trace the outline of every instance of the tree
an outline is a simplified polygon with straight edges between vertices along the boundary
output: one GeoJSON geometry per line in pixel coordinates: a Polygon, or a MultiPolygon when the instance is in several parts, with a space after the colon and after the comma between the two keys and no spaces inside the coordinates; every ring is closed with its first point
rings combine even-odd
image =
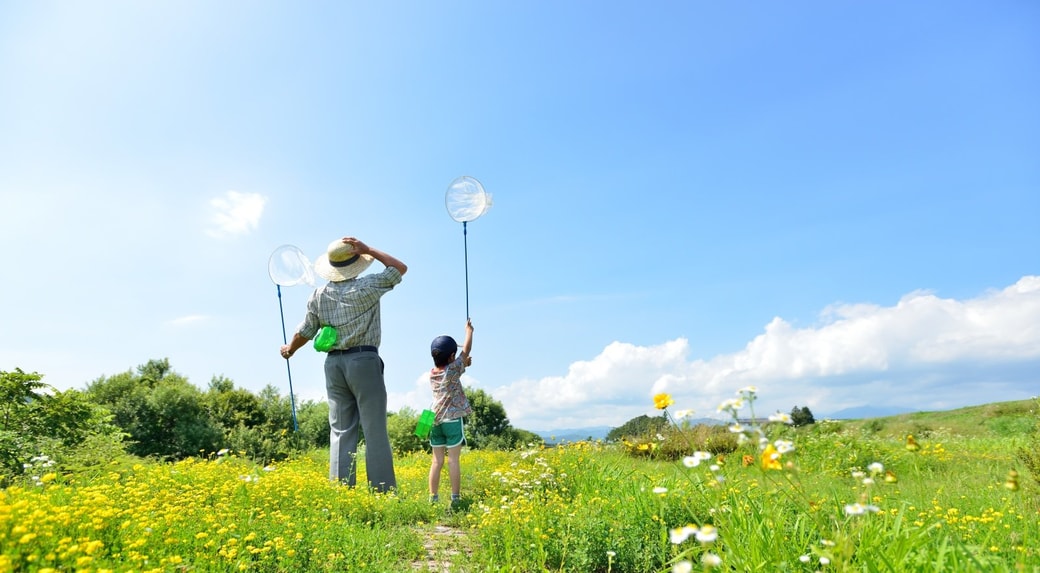
{"type": "Polygon", "coordinates": [[[181,459],[218,450],[223,439],[223,429],[214,419],[206,405],[203,393],[171,368],[168,359],[152,360],[138,367],[136,375],[129,371],[108,378],[102,377],[88,384],[86,392],[92,401],[109,409],[113,415],[113,422],[129,435],[131,442],[128,446],[129,452],[143,457],[152,456],[164,459],[181,459]]]}
{"type": "Polygon", "coordinates": [[[814,416],[808,407],[801,407],[795,406],[792,410],[790,415],[793,426],[798,427],[814,424],[815,422],[814,416]]]}
{"type": "Polygon", "coordinates": [[[111,417],[106,410],[90,402],[81,392],[74,390],[59,392],[42,381],[42,374],[28,373],[16,368],[14,372],[0,371],[0,483],[7,477],[19,475],[35,460],[45,459],[54,471],[71,467],[97,466],[123,453],[122,434],[110,421],[111,417]]]}
{"type": "Polygon", "coordinates": [[[666,417],[662,415],[653,417],[642,415],[628,421],[620,427],[614,428],[607,434],[606,441],[618,441],[627,438],[633,438],[650,436],[661,432],[670,425],[666,417]]]}
{"type": "Polygon", "coordinates": [[[470,447],[477,449],[486,448],[489,444],[492,436],[502,435],[511,427],[506,414],[504,406],[498,401],[481,389],[475,389],[467,387],[464,391],[473,411],[466,423],[467,442],[470,447]]]}
{"type": "Polygon", "coordinates": [[[226,429],[234,428],[240,425],[249,428],[259,427],[266,419],[258,397],[245,389],[235,388],[232,381],[221,376],[212,378],[209,389],[205,396],[205,402],[213,418],[226,429]]]}
{"type": "Polygon", "coordinates": [[[266,385],[257,396],[244,389],[236,389],[223,377],[212,380],[207,397],[215,417],[223,431],[223,442],[224,446],[261,464],[282,460],[288,457],[294,452],[320,445],[322,438],[328,444],[327,405],[320,420],[315,420],[313,403],[302,404],[297,414],[298,430],[294,430],[292,422],[292,406],[288,397],[281,395],[273,385],[266,385]]]}
{"type": "Polygon", "coordinates": [[[314,448],[328,448],[330,443],[329,410],[329,403],[323,400],[315,402],[308,400],[298,404],[297,417],[298,429],[296,434],[301,449],[314,448]]]}
{"type": "Polygon", "coordinates": [[[428,440],[415,435],[415,429],[418,422],[419,413],[410,407],[403,407],[398,412],[388,414],[387,427],[392,448],[395,452],[400,454],[424,450],[429,451],[428,440]]]}

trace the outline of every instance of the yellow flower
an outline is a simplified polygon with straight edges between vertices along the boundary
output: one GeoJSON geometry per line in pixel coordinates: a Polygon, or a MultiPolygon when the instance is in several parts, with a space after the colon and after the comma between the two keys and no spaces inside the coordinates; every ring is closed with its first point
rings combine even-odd
{"type": "Polygon", "coordinates": [[[909,451],[917,451],[919,448],[919,446],[912,435],[913,434],[908,434],[906,438],[906,443],[905,448],[909,451]]]}
{"type": "Polygon", "coordinates": [[[1009,473],[1006,479],[1005,486],[1008,489],[1012,491],[1019,491],[1019,481],[1018,479],[1019,475],[1016,470],[1012,469],[1009,473]]]}
{"type": "Polygon", "coordinates": [[[782,470],[782,465],[780,461],[781,455],[771,443],[764,450],[761,455],[761,460],[762,468],[768,470],[782,470]]]}
{"type": "Polygon", "coordinates": [[[890,470],[885,470],[884,482],[889,483],[897,483],[898,479],[895,473],[890,470]]]}
{"type": "Polygon", "coordinates": [[[656,409],[663,410],[674,403],[674,401],[670,394],[664,393],[660,393],[653,396],[654,404],[656,409]]]}

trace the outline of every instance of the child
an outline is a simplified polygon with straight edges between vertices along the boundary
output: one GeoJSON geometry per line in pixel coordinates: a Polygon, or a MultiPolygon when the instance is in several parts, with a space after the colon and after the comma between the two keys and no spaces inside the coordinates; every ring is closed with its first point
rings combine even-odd
{"type": "Polygon", "coordinates": [[[473,328],[471,321],[467,319],[465,340],[461,353],[456,358],[457,342],[449,336],[440,336],[434,339],[431,345],[431,353],[435,366],[430,373],[430,380],[433,397],[432,409],[436,415],[429,437],[432,448],[432,462],[429,475],[429,488],[431,501],[437,502],[441,472],[446,452],[448,457],[449,475],[453,503],[460,499],[461,472],[459,459],[462,447],[465,443],[463,423],[463,417],[472,412],[461,382],[461,375],[472,362],[471,355],[473,328]]]}

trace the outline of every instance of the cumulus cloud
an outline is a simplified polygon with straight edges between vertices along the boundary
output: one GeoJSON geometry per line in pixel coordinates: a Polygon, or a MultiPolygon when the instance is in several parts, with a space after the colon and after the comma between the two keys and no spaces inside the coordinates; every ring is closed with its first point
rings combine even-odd
{"type": "MultiPolygon", "coordinates": [[[[429,380],[429,371],[423,371],[416,378],[411,389],[406,392],[387,392],[388,411],[394,411],[407,407],[419,412],[429,407],[432,400],[432,392],[429,380]]],[[[465,387],[480,387],[480,381],[464,373],[461,380],[465,387]]]]}
{"type": "Polygon", "coordinates": [[[208,320],[210,317],[206,315],[187,315],[173,319],[167,322],[172,326],[179,327],[194,324],[208,320]]]}
{"type": "Polygon", "coordinates": [[[615,341],[592,360],[574,363],[564,375],[534,380],[521,380],[491,392],[506,407],[514,426],[535,430],[602,425],[616,426],[638,415],[653,413],[651,395],[660,391],[674,394],[677,408],[693,408],[698,416],[715,416],[715,407],[742,387],[753,384],[759,388],[759,417],[778,410],[789,412],[793,406],[808,406],[817,414],[863,405],[898,407],[916,410],[941,409],[1035,396],[1040,360],[1040,276],[1026,276],[1011,286],[964,300],[945,299],[928,292],[912,292],[890,307],[865,304],[835,305],[822,310],[818,324],[799,329],[777,316],[740,351],[704,359],[690,359],[688,341],[681,338],[646,348],[615,341]]]}
{"type": "Polygon", "coordinates": [[[236,191],[227,191],[226,193],[211,200],[210,205],[214,211],[211,221],[215,226],[206,232],[211,236],[218,237],[246,234],[256,229],[268,198],[256,193],[244,193],[236,191]]]}
{"type": "Polygon", "coordinates": [[[389,411],[396,411],[406,407],[419,411],[429,407],[431,399],[431,393],[429,379],[429,373],[424,370],[415,380],[411,389],[406,392],[388,392],[387,401],[389,411]]]}

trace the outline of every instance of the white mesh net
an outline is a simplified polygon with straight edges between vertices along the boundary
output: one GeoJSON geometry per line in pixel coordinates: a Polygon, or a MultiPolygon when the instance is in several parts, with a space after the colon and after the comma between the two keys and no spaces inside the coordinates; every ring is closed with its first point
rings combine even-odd
{"type": "Polygon", "coordinates": [[[485,214],[492,204],[491,195],[485,191],[481,183],[472,177],[462,176],[455,179],[448,188],[445,198],[446,207],[451,218],[458,222],[470,222],[485,214]]]}
{"type": "Polygon", "coordinates": [[[278,285],[288,287],[303,283],[313,286],[315,282],[315,276],[313,266],[309,260],[298,247],[291,245],[282,245],[273,252],[269,260],[269,274],[272,281],[278,285]]]}

